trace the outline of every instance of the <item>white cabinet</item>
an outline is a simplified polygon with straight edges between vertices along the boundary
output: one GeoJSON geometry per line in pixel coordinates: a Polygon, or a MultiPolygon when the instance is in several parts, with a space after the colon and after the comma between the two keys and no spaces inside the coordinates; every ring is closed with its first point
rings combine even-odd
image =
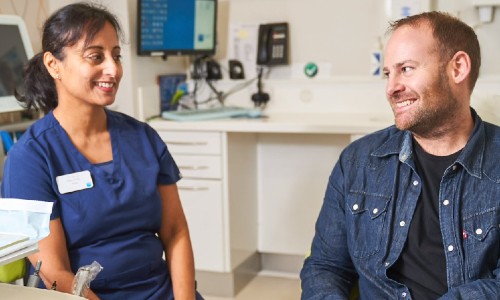
{"type": "Polygon", "coordinates": [[[275,254],[294,255],[302,259],[310,250],[316,220],[322,204],[329,176],[342,150],[349,142],[349,135],[313,134],[259,134],[259,159],[258,182],[259,192],[258,219],[259,223],[258,240],[258,252],[275,254]]]}
{"type": "Polygon", "coordinates": [[[324,195],[329,174],[342,150],[356,137],[392,125],[392,118],[370,112],[365,114],[326,113],[274,114],[267,118],[251,120],[227,119],[193,122],[174,122],[162,120],[152,120],[149,124],[158,131],[165,141],[185,176],[178,184],[192,235],[196,262],[197,275],[210,275],[211,279],[198,281],[214,287],[214,280],[226,280],[218,286],[233,287],[229,294],[233,295],[237,285],[241,287],[241,277],[236,280],[238,273],[250,278],[247,266],[256,261],[256,272],[261,268],[269,270],[299,270],[304,256],[309,250],[314,231],[314,226],[324,195]],[[202,183],[213,183],[206,186],[202,183]],[[225,276],[229,273],[236,276],[225,276]]]}
{"type": "Polygon", "coordinates": [[[184,178],[193,178],[216,179],[222,179],[222,160],[220,155],[216,156],[190,155],[184,154],[175,154],[175,160],[184,178]]]}
{"type": "Polygon", "coordinates": [[[178,183],[179,192],[189,227],[197,271],[204,271],[230,273],[252,255],[256,253],[257,243],[256,149],[255,134],[241,134],[233,136],[225,132],[217,131],[197,131],[167,130],[156,127],[157,131],[166,144],[178,166],[183,177],[178,183]],[[227,139],[232,139],[229,147],[227,139]]]}
{"type": "Polygon", "coordinates": [[[194,255],[195,253],[195,265],[198,270],[220,271],[224,271],[225,261],[224,262],[225,250],[222,196],[222,185],[221,181],[199,180],[183,179],[178,183],[179,191],[183,207],[188,220],[194,255]]]}
{"type": "Polygon", "coordinates": [[[222,151],[222,132],[209,132],[187,131],[158,131],[159,134],[166,143],[171,153],[186,154],[213,155],[221,155],[222,151]]]}

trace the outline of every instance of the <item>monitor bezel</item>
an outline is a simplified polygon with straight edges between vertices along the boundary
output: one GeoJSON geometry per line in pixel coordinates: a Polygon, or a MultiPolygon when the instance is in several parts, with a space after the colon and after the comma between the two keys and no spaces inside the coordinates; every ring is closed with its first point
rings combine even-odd
{"type": "Polygon", "coordinates": [[[213,0],[214,4],[214,22],[213,26],[214,42],[212,49],[168,49],[146,50],[142,49],[141,40],[141,2],[144,0],[137,0],[137,16],[136,20],[137,22],[136,26],[137,38],[137,56],[158,56],[162,57],[173,56],[210,56],[215,55],[217,47],[217,32],[218,4],[218,0],[213,0]]]}
{"type": "MultiPolygon", "coordinates": [[[[0,15],[0,25],[13,25],[17,27],[23,44],[25,53],[28,61],[33,57],[34,53],[26,25],[24,21],[20,16],[14,15],[0,15]]],[[[0,101],[9,103],[6,105],[4,104],[0,105],[0,113],[20,111],[24,110],[17,100],[13,94],[8,96],[0,96],[0,101]]]]}

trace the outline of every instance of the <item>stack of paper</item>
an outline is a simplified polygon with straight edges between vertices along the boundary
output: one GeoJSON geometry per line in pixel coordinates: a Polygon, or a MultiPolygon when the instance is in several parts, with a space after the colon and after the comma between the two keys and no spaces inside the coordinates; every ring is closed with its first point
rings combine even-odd
{"type": "Polygon", "coordinates": [[[4,198],[0,198],[0,265],[6,264],[31,254],[38,250],[38,241],[49,235],[49,221],[53,203],[49,202],[19,199],[4,198]]]}
{"type": "Polygon", "coordinates": [[[31,241],[28,236],[5,233],[0,233],[0,265],[6,264],[31,254],[38,250],[37,243],[36,241],[31,241]]]}
{"type": "Polygon", "coordinates": [[[15,245],[26,241],[29,240],[29,237],[24,235],[15,234],[7,233],[0,233],[0,250],[9,249],[9,247],[11,247],[15,246],[15,245]]]}

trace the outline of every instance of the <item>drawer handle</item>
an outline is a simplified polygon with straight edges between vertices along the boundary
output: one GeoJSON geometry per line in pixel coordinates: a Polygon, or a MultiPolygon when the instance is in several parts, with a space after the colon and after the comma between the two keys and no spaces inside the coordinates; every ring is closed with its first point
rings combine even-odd
{"type": "Polygon", "coordinates": [[[205,170],[210,168],[207,166],[179,166],[178,165],[179,169],[186,170],[205,170]]]}
{"type": "Polygon", "coordinates": [[[188,146],[205,146],[209,143],[201,141],[194,141],[190,142],[186,141],[165,141],[165,142],[168,146],[169,144],[171,145],[188,146]]]}
{"type": "Polygon", "coordinates": [[[179,190],[194,191],[205,191],[210,189],[207,187],[202,187],[186,186],[179,186],[178,188],[179,190]]]}

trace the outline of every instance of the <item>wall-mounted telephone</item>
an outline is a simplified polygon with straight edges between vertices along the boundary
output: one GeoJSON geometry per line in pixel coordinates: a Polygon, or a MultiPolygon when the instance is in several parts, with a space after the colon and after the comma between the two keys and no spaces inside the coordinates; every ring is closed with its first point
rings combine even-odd
{"type": "Polygon", "coordinates": [[[288,48],[289,36],[288,23],[273,23],[271,24],[261,24],[259,27],[257,56],[257,65],[275,65],[288,64],[288,48]]]}

